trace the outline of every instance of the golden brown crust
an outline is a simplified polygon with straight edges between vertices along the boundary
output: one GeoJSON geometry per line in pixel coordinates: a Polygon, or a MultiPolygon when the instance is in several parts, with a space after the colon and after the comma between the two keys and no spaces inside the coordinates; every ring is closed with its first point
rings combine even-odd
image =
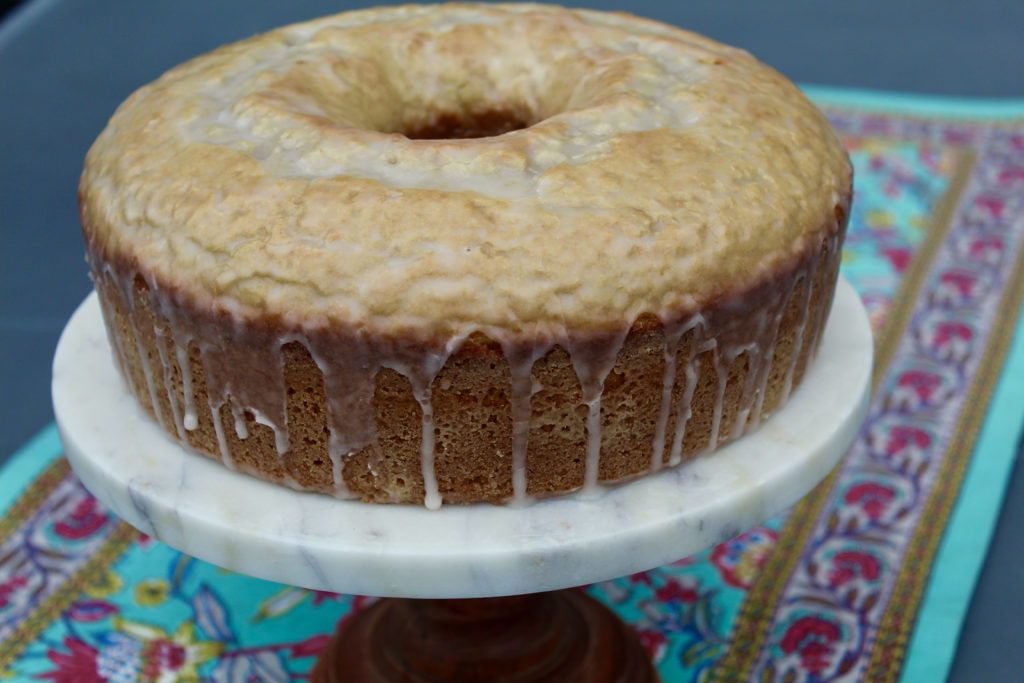
{"type": "Polygon", "coordinates": [[[368,9],[280,29],[192,60],[136,93],[119,110],[89,152],[81,186],[83,224],[92,249],[101,259],[143,262],[150,281],[246,319],[283,318],[321,326],[362,324],[382,334],[463,336],[477,330],[526,331],[627,323],[639,313],[699,311],[723,285],[727,291],[746,289],[804,251],[849,187],[850,168],[844,152],[821,113],[789,82],[745,53],[685,31],[624,15],[533,5],[456,5],[368,9]],[[529,108],[526,128],[486,138],[419,140],[401,134],[452,112],[470,118],[512,106],[529,108]]]}

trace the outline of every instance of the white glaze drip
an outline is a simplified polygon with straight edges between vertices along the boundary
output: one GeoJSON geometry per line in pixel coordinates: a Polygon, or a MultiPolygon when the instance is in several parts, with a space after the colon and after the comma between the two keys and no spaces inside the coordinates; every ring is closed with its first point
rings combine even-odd
{"type": "MultiPolygon", "coordinates": [[[[721,385],[723,375],[720,373],[719,399],[720,407],[718,421],[721,422],[721,415],[724,411],[724,391],[727,387],[728,370],[739,357],[745,354],[747,358],[747,371],[744,377],[744,385],[741,391],[736,418],[732,429],[728,435],[729,439],[737,438],[742,433],[749,410],[748,396],[752,399],[752,387],[757,376],[760,351],[756,341],[742,346],[731,348],[728,353],[723,354],[726,361],[722,364],[726,379],[726,386],[721,385]]],[[[713,450],[717,445],[717,439],[712,439],[709,443],[709,447],[713,450]]]]}
{"type": "Polygon", "coordinates": [[[601,390],[593,393],[591,398],[585,401],[588,411],[586,425],[586,465],[583,488],[584,492],[594,491],[598,483],[600,459],[601,435],[600,411],[601,399],[601,390]]]}
{"type": "Polygon", "coordinates": [[[209,406],[221,457],[221,463],[232,470],[236,469],[235,462],[231,455],[221,418],[221,413],[220,409],[222,404],[216,405],[211,399],[209,406]]]}
{"type": "MultiPolygon", "coordinates": [[[[218,335],[199,335],[198,342],[199,354],[204,373],[208,402],[219,411],[226,404],[232,412],[234,427],[237,433],[238,414],[248,411],[254,416],[255,421],[273,430],[280,468],[285,474],[285,483],[296,488],[301,488],[289,477],[283,456],[289,449],[287,431],[284,381],[280,348],[275,339],[268,339],[256,335],[253,343],[231,342],[218,335]],[[252,368],[253,372],[242,379],[235,378],[233,369],[239,364],[252,368]]],[[[213,414],[221,455],[235,466],[219,414],[213,414]]]]}
{"type": "Polygon", "coordinates": [[[173,386],[172,377],[172,365],[170,359],[167,358],[166,346],[166,339],[162,328],[158,325],[155,329],[157,340],[156,344],[163,372],[164,384],[167,399],[170,406],[175,427],[178,438],[184,440],[185,436],[184,422],[182,416],[180,408],[172,390],[173,386]]]}
{"type": "Polygon", "coordinates": [[[743,394],[731,437],[735,439],[759,427],[762,416],[763,405],[769,381],[781,324],[797,284],[807,275],[802,271],[793,279],[785,290],[777,297],[774,310],[768,309],[763,311],[758,321],[756,341],[744,349],[748,358],[748,370],[743,394]]]}
{"type": "Polygon", "coordinates": [[[585,493],[593,492],[598,486],[601,449],[601,402],[606,378],[613,368],[632,324],[619,329],[611,338],[602,338],[594,340],[575,340],[568,334],[568,345],[572,364],[581,386],[583,404],[587,406],[586,431],[586,454],[583,489],[585,493]]]}
{"type": "Polygon", "coordinates": [[[804,336],[810,314],[811,297],[818,266],[817,261],[813,261],[808,270],[803,276],[804,290],[804,296],[802,304],[802,313],[794,334],[793,348],[786,373],[781,398],[781,402],[788,400],[792,390],[793,381],[803,347],[804,336]]]}
{"type": "Polygon", "coordinates": [[[711,434],[704,451],[712,451],[717,448],[724,403],[725,391],[727,387],[729,362],[723,361],[723,356],[727,356],[729,352],[722,352],[721,348],[716,348],[713,358],[714,365],[718,381],[716,397],[713,412],[711,434]]]}
{"type": "MultiPolygon", "coordinates": [[[[828,258],[826,261],[826,266],[830,270],[826,272],[827,284],[831,282],[832,269],[838,269],[839,265],[839,254],[835,253],[838,247],[838,231],[827,239],[827,248],[828,258]]],[[[810,348],[810,358],[816,355],[821,332],[824,327],[824,317],[829,312],[822,307],[821,314],[822,317],[814,327],[810,348]]]]}
{"type": "Polygon", "coordinates": [[[732,438],[740,438],[747,430],[756,428],[760,416],[758,407],[758,414],[752,417],[752,411],[763,403],[763,398],[766,391],[779,327],[785,308],[792,290],[790,288],[785,294],[777,297],[775,311],[764,310],[759,317],[757,334],[754,341],[746,350],[748,363],[746,379],[738,413],[734,425],[732,438]]]}
{"type": "MultiPolygon", "coordinates": [[[[753,430],[758,428],[760,424],[765,396],[767,392],[767,385],[774,356],[777,337],[778,324],[776,324],[776,334],[772,335],[772,340],[764,354],[759,372],[762,376],[757,383],[759,388],[756,394],[756,400],[752,410],[748,409],[743,419],[743,424],[737,419],[737,425],[744,424],[746,429],[753,430]]],[[[778,320],[781,322],[781,315],[778,320]]]]}
{"type": "MultiPolygon", "coordinates": [[[[135,277],[128,278],[123,281],[119,280],[114,270],[109,264],[104,264],[104,276],[120,296],[128,312],[126,319],[135,343],[139,361],[146,384],[146,388],[156,420],[165,430],[169,431],[163,412],[159,403],[151,366],[143,344],[138,321],[138,311],[134,295],[134,287],[135,277]]],[[[117,350],[123,357],[122,367],[125,371],[125,377],[134,377],[128,370],[128,357],[119,337],[118,339],[117,350]]],[[[142,390],[134,381],[130,381],[134,394],[141,399],[142,390]]]]}
{"type": "Polygon", "coordinates": [[[147,353],[143,345],[138,325],[133,316],[129,316],[133,335],[136,342],[136,347],[146,386],[151,404],[158,423],[167,431],[168,427],[159,402],[151,365],[150,365],[147,353]]]}
{"type": "Polygon", "coordinates": [[[411,364],[396,351],[392,350],[391,358],[381,362],[381,367],[387,367],[404,375],[410,382],[413,395],[421,409],[421,469],[424,482],[424,506],[433,510],[441,508],[442,499],[436,475],[435,425],[433,408],[431,400],[433,382],[453,351],[461,345],[465,338],[461,336],[450,339],[442,352],[426,353],[426,360],[411,364]]]}
{"type": "MultiPolygon", "coordinates": [[[[247,409],[252,412],[255,422],[268,427],[273,431],[275,438],[275,446],[279,456],[283,456],[289,451],[290,447],[289,439],[287,429],[284,425],[278,426],[276,422],[271,420],[264,414],[258,410],[251,407],[247,409]]],[[[284,470],[284,463],[282,459],[281,464],[284,470]]],[[[236,426],[239,418],[236,415],[236,426]]],[[[241,408],[238,413],[241,414],[241,408]]]]}
{"type": "Polygon", "coordinates": [[[527,459],[530,424],[532,413],[532,396],[542,389],[541,385],[533,380],[532,371],[534,363],[548,353],[552,347],[551,342],[524,347],[509,343],[503,344],[503,351],[510,368],[511,379],[510,396],[510,409],[512,420],[512,485],[513,491],[512,504],[517,505],[524,505],[528,502],[527,491],[527,459]]]}
{"type": "Polygon", "coordinates": [[[198,421],[195,403],[195,398],[192,373],[187,350],[188,343],[183,343],[179,340],[175,339],[177,358],[182,377],[183,401],[184,405],[183,426],[188,431],[192,431],[198,428],[198,421]]]}
{"type": "Polygon", "coordinates": [[[248,438],[249,434],[248,428],[246,424],[242,407],[232,402],[231,407],[235,431],[239,439],[243,440],[248,438]]]}
{"type": "MultiPolygon", "coordinates": [[[[281,342],[297,341],[306,348],[323,376],[328,437],[328,455],[332,465],[332,476],[335,495],[345,498],[349,492],[344,477],[345,459],[368,445],[379,453],[377,442],[372,401],[375,374],[380,370],[379,363],[372,362],[367,349],[361,345],[353,347],[350,366],[346,371],[329,361],[330,349],[320,349],[307,338],[292,338],[281,342]]],[[[368,466],[373,474],[378,476],[370,461],[368,466]]]]}
{"type": "MultiPolygon", "coordinates": [[[[341,498],[348,498],[350,493],[344,478],[344,467],[343,454],[338,444],[338,440],[335,435],[335,430],[329,430],[328,443],[328,454],[332,467],[332,482],[334,489],[334,495],[341,498]]],[[[372,463],[368,463],[372,473],[372,463]]],[[[377,472],[373,472],[375,476],[377,472]]]]}
{"type": "Polygon", "coordinates": [[[686,426],[692,414],[692,400],[700,374],[701,362],[697,354],[691,354],[691,358],[684,368],[684,373],[686,381],[686,385],[677,407],[677,414],[674,437],[668,466],[676,466],[682,461],[682,446],[686,431],[686,426]]]}
{"type": "Polygon", "coordinates": [[[735,419],[729,436],[730,440],[738,438],[744,433],[757,392],[750,389],[756,385],[756,378],[760,373],[759,369],[760,363],[755,362],[751,357],[759,355],[759,349],[748,350],[748,370],[744,383],[744,387],[735,419]]]}
{"type": "Polygon", "coordinates": [[[652,447],[651,471],[658,471],[664,464],[664,455],[667,426],[671,411],[672,396],[675,384],[677,372],[679,344],[686,333],[699,325],[705,325],[705,319],[700,314],[696,314],[681,323],[674,323],[665,320],[663,315],[663,323],[665,340],[664,357],[665,364],[663,373],[661,402],[652,447]]]}
{"type": "Polygon", "coordinates": [[[430,389],[426,388],[413,392],[421,408],[422,416],[421,466],[424,483],[424,506],[429,509],[435,510],[440,508],[442,501],[436,476],[435,461],[435,438],[433,412],[430,389]]]}

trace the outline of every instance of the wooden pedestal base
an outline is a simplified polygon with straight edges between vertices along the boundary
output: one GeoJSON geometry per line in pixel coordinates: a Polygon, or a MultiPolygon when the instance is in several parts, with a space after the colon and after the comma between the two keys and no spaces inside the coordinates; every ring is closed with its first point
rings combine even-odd
{"type": "Polygon", "coordinates": [[[635,633],[610,610],[577,589],[508,597],[442,600],[383,599],[343,623],[319,659],[312,674],[313,683],[356,682],[381,683],[433,681],[535,683],[551,681],[589,683],[653,683],[659,680],[635,633]]]}

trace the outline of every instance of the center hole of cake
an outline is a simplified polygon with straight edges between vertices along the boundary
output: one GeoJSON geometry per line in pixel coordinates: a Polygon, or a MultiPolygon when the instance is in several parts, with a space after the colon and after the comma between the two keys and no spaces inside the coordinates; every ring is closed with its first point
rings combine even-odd
{"type": "Polygon", "coordinates": [[[431,140],[481,138],[491,137],[526,128],[536,123],[533,117],[520,109],[512,108],[493,107],[469,112],[452,112],[448,111],[436,112],[422,119],[408,122],[400,132],[410,139],[422,139],[431,140]]]}

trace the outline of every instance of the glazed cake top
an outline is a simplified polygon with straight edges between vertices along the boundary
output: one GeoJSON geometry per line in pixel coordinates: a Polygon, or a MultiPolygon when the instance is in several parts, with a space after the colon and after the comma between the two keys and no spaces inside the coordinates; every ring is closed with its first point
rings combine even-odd
{"type": "Polygon", "coordinates": [[[416,332],[428,336],[496,329],[512,334],[628,322],[643,312],[663,315],[692,310],[723,292],[750,286],[818,242],[823,231],[836,229],[835,207],[847,199],[852,178],[847,156],[824,117],[790,82],[746,53],[695,34],[632,16],[537,5],[458,5],[371,8],[286,27],[224,47],[181,65],[134,93],[116,112],[88,154],[80,188],[83,225],[92,254],[137,271],[156,288],[246,319],[268,318],[293,325],[354,325],[386,333],[416,332]]]}

